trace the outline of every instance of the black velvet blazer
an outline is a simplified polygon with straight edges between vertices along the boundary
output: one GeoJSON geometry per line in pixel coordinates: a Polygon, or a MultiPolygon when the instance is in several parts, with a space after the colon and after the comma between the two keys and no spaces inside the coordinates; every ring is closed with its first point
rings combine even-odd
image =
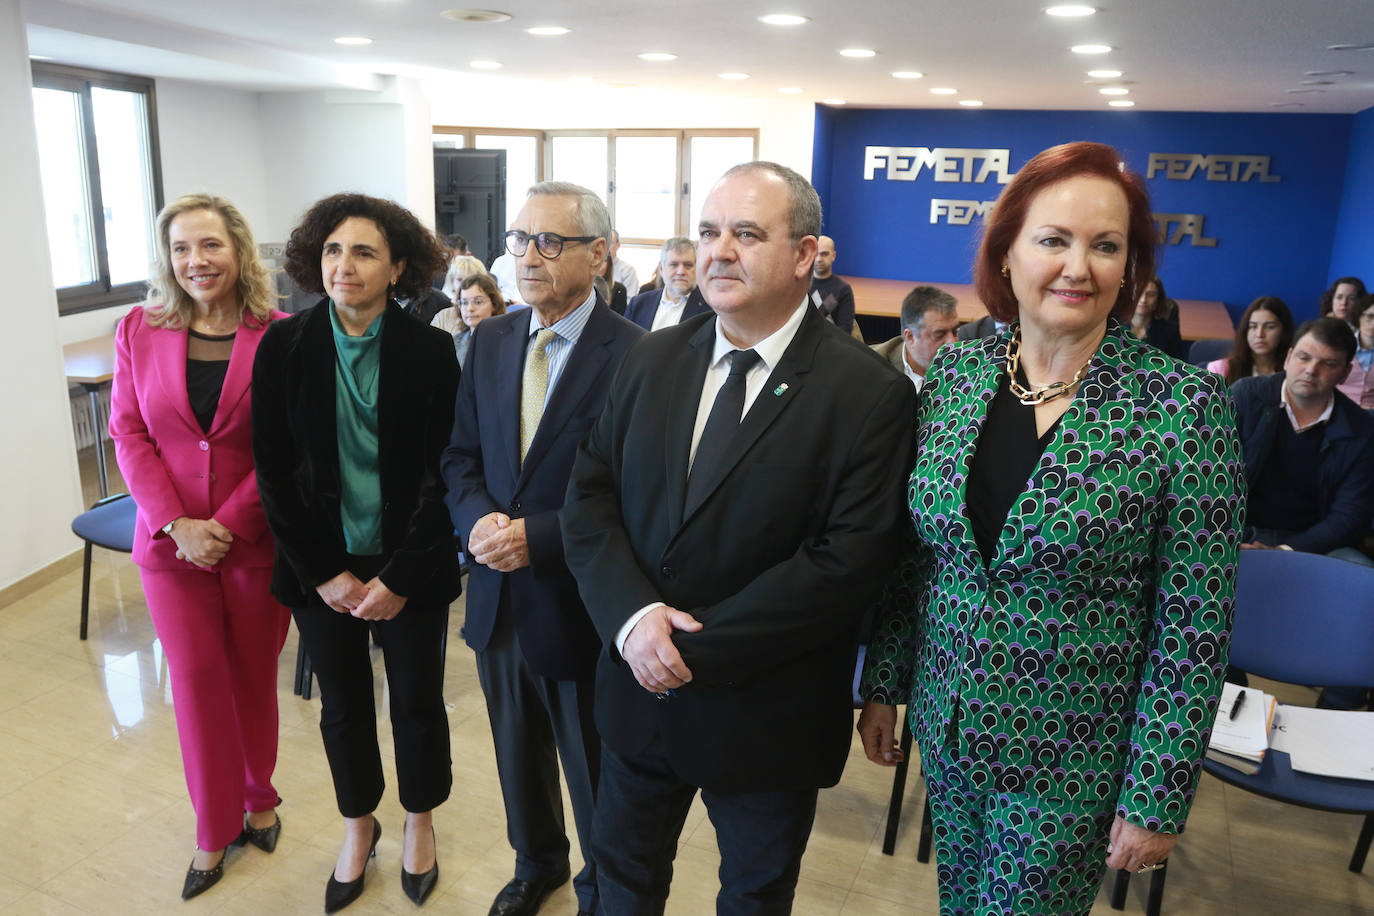
{"type": "MultiPolygon", "coordinates": [[[[316,587],[347,569],[347,558],[340,512],[340,477],[335,401],[335,352],[327,300],[272,326],[259,345],[253,373],[253,449],[262,504],[277,545],[271,592],[285,605],[298,608],[314,602],[316,587]]],[[[440,458],[449,438],[460,371],[450,335],[424,325],[390,301],[382,328],[378,413],[384,566],[378,575],[390,590],[422,605],[448,605],[460,592],[457,546],[444,502],[445,487],[439,471],[440,458]]]]}

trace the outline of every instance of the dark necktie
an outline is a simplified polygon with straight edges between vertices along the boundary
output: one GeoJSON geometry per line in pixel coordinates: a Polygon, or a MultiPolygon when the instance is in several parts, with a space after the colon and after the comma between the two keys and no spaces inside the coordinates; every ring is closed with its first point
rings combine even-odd
{"type": "Polygon", "coordinates": [[[714,476],[714,470],[720,462],[739,427],[744,409],[747,372],[761,359],[754,350],[733,350],[728,355],[730,369],[728,377],[718,392],[699,441],[687,484],[685,505],[690,509],[706,496],[706,490],[714,476]]]}

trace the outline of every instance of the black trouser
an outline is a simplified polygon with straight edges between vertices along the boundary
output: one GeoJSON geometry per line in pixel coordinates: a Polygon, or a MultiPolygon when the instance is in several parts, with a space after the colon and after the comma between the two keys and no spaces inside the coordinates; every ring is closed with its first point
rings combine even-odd
{"type": "MultiPolygon", "coordinates": [[[[370,622],[334,611],[317,599],[311,606],[292,610],[321,691],[320,726],[341,815],[358,818],[374,811],[383,795],[384,780],[377,736],[373,673],[369,651],[373,626],[382,649],[386,671],[400,802],[407,812],[429,812],[448,798],[452,782],[448,720],[442,697],[444,661],[441,648],[448,619],[448,607],[424,607],[411,602],[392,620],[370,622]]],[[[350,558],[350,570],[365,582],[381,567],[381,558],[350,558]]]]}
{"type": "MultiPolygon", "coordinates": [[[[601,776],[593,834],[602,912],[616,916],[656,916],[665,910],[680,833],[698,787],[682,780],[674,773],[658,738],[644,751],[625,758],[603,745],[601,776]]],[[[717,916],[773,916],[790,913],[802,858],[814,820],[818,789],[729,793],[701,789],[702,798],[715,831],[721,856],[719,874],[722,886],[717,898],[717,916]]]]}
{"type": "Polygon", "coordinates": [[[569,851],[557,768],[561,757],[584,863],[574,882],[580,910],[597,913],[596,876],[590,842],[600,760],[600,740],[594,724],[594,680],[554,681],[532,671],[524,660],[513,623],[514,614],[504,591],[490,641],[477,656],[478,675],[486,699],[506,813],[508,839],[516,854],[515,878],[528,881],[554,874],[567,867],[569,851]]]}

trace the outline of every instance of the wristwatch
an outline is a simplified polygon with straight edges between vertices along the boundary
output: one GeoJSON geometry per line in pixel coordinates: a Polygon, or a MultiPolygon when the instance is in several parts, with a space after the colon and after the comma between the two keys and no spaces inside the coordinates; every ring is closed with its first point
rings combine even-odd
{"type": "Polygon", "coordinates": [[[163,534],[170,536],[173,528],[175,524],[176,519],[174,519],[161,528],[163,534]]]}

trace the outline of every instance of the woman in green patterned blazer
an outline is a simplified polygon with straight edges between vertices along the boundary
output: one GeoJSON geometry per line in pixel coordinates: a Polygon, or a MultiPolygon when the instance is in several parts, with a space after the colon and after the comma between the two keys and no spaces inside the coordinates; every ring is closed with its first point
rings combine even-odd
{"type": "Polygon", "coordinates": [[[864,675],[860,733],[870,760],[895,765],[896,704],[909,703],[909,722],[922,754],[935,828],[942,914],[1087,914],[1107,867],[1149,871],[1167,857],[1188,816],[1225,669],[1244,501],[1241,453],[1230,403],[1221,381],[1136,340],[1121,324],[1154,272],[1154,227],[1142,180],[1121,168],[1119,153],[1101,144],[1071,143],[1039,153],[1006,188],[988,221],[975,269],[975,286],[994,318],[1013,322],[1004,334],[944,348],[929,369],[919,408],[918,454],[908,494],[915,529],[911,554],[889,588],[864,675]]]}

